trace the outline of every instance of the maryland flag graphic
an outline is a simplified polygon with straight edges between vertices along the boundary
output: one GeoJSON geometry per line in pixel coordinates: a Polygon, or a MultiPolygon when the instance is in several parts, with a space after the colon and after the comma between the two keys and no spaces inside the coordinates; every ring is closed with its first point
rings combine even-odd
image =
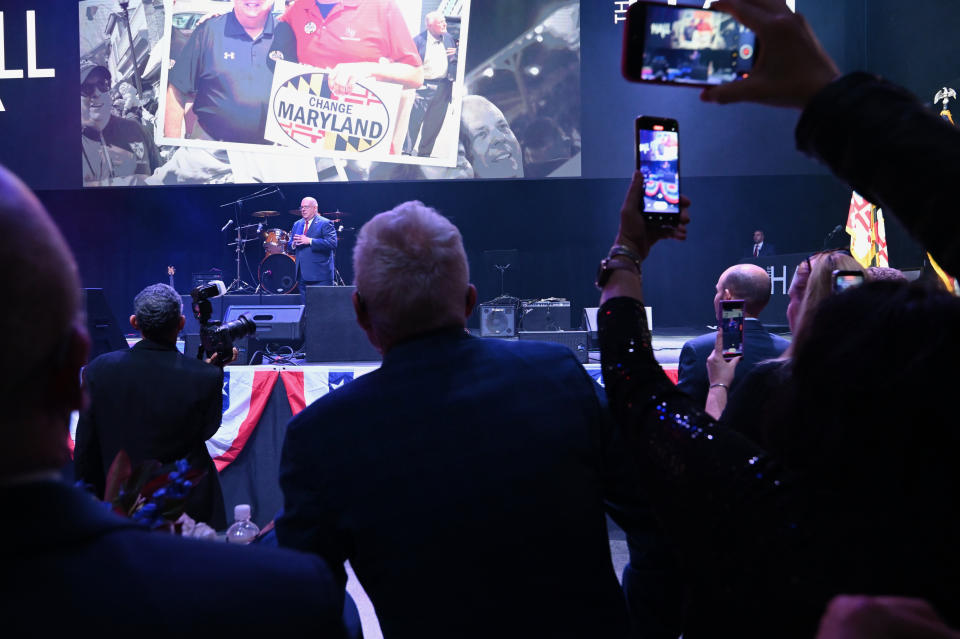
{"type": "Polygon", "coordinates": [[[846,226],[846,232],[851,236],[850,247],[850,254],[865,268],[872,266],[889,267],[889,261],[882,210],[855,192],[852,195],[846,226]]]}
{"type": "Polygon", "coordinates": [[[337,94],[330,87],[327,72],[304,65],[277,61],[265,138],[286,146],[310,150],[319,155],[373,158],[389,155],[393,125],[392,117],[399,102],[400,86],[371,80],[363,84],[357,83],[350,94],[337,94]]]}

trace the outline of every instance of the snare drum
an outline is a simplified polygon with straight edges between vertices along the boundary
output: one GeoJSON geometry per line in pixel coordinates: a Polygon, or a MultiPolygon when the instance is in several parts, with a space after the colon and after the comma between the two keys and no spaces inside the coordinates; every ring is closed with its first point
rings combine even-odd
{"type": "Polygon", "coordinates": [[[287,244],[290,239],[290,234],[285,230],[276,228],[267,229],[262,232],[262,236],[264,241],[264,250],[268,255],[282,253],[286,251],[287,244]]]}
{"type": "Polygon", "coordinates": [[[262,287],[267,293],[276,294],[288,294],[297,288],[296,269],[296,261],[294,257],[283,253],[274,253],[265,257],[262,261],[259,268],[259,281],[262,287]]]}

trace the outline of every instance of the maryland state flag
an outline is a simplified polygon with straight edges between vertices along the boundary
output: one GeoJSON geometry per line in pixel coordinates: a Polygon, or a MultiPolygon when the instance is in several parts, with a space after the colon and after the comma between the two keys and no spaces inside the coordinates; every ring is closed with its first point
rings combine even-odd
{"type": "MultiPolygon", "coordinates": [[[[957,98],[957,94],[954,89],[947,87],[943,87],[935,96],[934,104],[943,104],[939,116],[952,124],[956,124],[949,109],[949,100],[957,98]]],[[[927,253],[928,260],[936,273],[949,291],[960,296],[960,285],[957,280],[948,274],[940,267],[929,253],[927,253]]]]}
{"type": "Polygon", "coordinates": [[[860,194],[853,192],[846,225],[846,232],[851,236],[850,247],[850,253],[864,269],[870,266],[888,267],[889,263],[886,236],[882,210],[865,199],[860,194]]]}

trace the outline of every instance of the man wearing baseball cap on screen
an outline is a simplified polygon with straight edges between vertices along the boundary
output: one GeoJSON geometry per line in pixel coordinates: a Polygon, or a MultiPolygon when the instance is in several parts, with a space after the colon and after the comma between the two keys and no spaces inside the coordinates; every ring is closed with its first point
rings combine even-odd
{"type": "Polygon", "coordinates": [[[85,60],[81,65],[81,108],[83,186],[136,184],[151,174],[159,163],[158,153],[151,138],[141,125],[134,121],[112,116],[111,74],[106,67],[85,60]]]}

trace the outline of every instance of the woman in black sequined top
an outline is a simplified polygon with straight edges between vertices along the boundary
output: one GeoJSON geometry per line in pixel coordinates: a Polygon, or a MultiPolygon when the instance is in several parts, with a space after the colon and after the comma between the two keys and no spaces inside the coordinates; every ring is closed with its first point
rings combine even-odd
{"type": "MultiPolygon", "coordinates": [[[[662,525],[681,556],[688,590],[684,637],[812,637],[828,601],[839,593],[893,594],[926,598],[952,624],[960,618],[960,554],[956,549],[960,477],[951,460],[960,444],[956,418],[946,413],[950,388],[957,388],[957,373],[941,374],[935,363],[942,357],[955,369],[960,357],[960,300],[924,289],[875,283],[836,296],[823,305],[795,356],[796,385],[781,414],[794,445],[786,459],[771,456],[749,439],[715,422],[670,382],[653,356],[642,303],[642,279],[633,260],[617,257],[604,287],[598,317],[605,384],[610,404],[636,459],[662,525]]],[[[654,242],[663,237],[685,238],[687,215],[678,229],[647,229],[640,213],[642,177],[635,176],[621,213],[621,226],[616,243],[643,260],[654,242]]]]}

